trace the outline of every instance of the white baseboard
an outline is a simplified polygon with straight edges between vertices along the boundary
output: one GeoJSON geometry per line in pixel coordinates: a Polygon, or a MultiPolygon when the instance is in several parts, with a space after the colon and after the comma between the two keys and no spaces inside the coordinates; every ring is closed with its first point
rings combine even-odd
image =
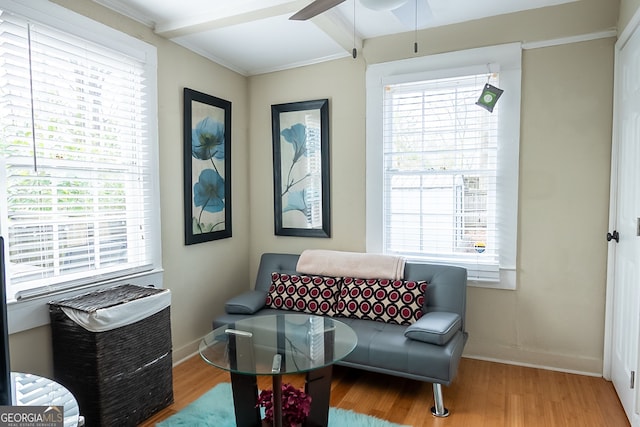
{"type": "Polygon", "coordinates": [[[173,365],[174,367],[182,363],[188,359],[194,356],[199,354],[198,350],[199,348],[199,344],[203,338],[199,338],[179,348],[173,348],[173,365]]]}
{"type": "Polygon", "coordinates": [[[599,359],[544,353],[519,349],[501,348],[497,350],[493,348],[489,351],[479,351],[479,348],[475,347],[464,352],[462,357],[499,363],[575,374],[596,377],[603,377],[603,361],[599,359]]]}
{"type": "Polygon", "coordinates": [[[591,372],[568,370],[569,369],[563,369],[551,366],[547,366],[539,365],[528,363],[524,363],[507,360],[498,359],[479,356],[469,355],[464,354],[463,357],[465,358],[485,361],[518,366],[541,369],[560,372],[595,377],[602,377],[602,374],[595,373],[591,372]]]}

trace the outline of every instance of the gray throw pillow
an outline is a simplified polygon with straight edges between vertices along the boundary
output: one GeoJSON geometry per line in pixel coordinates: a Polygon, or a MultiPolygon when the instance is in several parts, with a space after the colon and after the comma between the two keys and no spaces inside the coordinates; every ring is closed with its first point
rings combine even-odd
{"type": "Polygon", "coordinates": [[[253,314],[265,306],[266,297],[267,293],[263,291],[259,291],[253,290],[239,295],[228,300],[225,305],[225,311],[229,314],[253,314]]]}

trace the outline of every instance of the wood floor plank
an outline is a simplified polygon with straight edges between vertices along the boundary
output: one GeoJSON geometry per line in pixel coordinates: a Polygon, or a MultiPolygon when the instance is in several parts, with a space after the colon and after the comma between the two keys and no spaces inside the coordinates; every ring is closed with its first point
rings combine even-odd
{"type": "MultiPolygon", "coordinates": [[[[443,387],[445,405],[452,414],[447,418],[434,418],[430,412],[433,401],[431,384],[338,366],[334,367],[331,400],[332,406],[372,415],[395,423],[418,427],[625,427],[629,424],[611,383],[601,378],[463,358],[455,381],[450,387],[443,387]]],[[[140,427],[150,427],[178,412],[218,383],[230,381],[229,374],[207,364],[197,355],[173,368],[174,403],[142,423],[140,427]]],[[[304,387],[304,375],[286,375],[282,380],[298,387],[304,387]]],[[[271,377],[259,377],[258,386],[262,389],[271,387],[271,377]]]]}

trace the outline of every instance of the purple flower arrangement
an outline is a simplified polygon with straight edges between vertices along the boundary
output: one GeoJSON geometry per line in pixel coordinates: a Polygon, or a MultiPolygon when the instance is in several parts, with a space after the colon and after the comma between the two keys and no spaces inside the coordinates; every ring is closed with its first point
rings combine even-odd
{"type": "MultiPolygon", "coordinates": [[[[309,415],[311,406],[311,396],[307,395],[303,390],[296,388],[290,384],[282,384],[282,414],[283,426],[290,427],[294,427],[303,423],[309,415]]],[[[274,413],[273,402],[273,390],[263,390],[259,393],[257,406],[265,408],[265,414],[264,421],[273,425],[273,417],[274,413]]]]}

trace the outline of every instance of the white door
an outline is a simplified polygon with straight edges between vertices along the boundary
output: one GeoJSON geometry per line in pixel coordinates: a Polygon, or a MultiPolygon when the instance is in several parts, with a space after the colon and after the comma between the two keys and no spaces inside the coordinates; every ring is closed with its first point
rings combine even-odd
{"type": "Polygon", "coordinates": [[[617,53],[614,137],[614,153],[612,165],[612,200],[613,225],[619,236],[619,244],[612,240],[609,244],[610,264],[615,269],[611,275],[612,299],[608,307],[612,326],[610,356],[611,378],[627,415],[633,427],[640,426],[640,407],[638,399],[640,394],[636,392],[639,386],[638,373],[638,352],[640,328],[640,232],[640,52],[640,31],[636,31],[617,53]]]}

